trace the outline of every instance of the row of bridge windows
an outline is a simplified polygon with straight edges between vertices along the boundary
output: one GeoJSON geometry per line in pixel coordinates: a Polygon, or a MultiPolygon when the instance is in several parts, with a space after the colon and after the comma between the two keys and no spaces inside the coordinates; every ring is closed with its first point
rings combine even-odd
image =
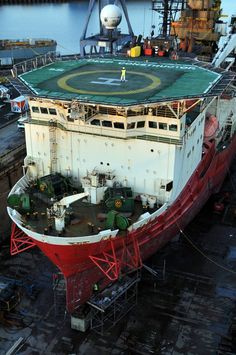
{"type": "Polygon", "coordinates": [[[163,122],[149,121],[140,121],[127,123],[127,127],[125,123],[121,122],[114,122],[107,120],[103,120],[95,119],[90,122],[91,125],[98,126],[108,127],[121,129],[125,129],[125,128],[129,129],[142,128],[146,127],[155,129],[168,130],[173,131],[177,131],[178,128],[176,124],[168,124],[163,122]]]}
{"type": "MultiPolygon", "coordinates": [[[[127,125],[123,122],[114,122],[109,120],[105,120],[93,119],[90,123],[91,125],[98,126],[108,127],[112,128],[123,129],[127,128],[128,129],[136,129],[148,127],[148,128],[164,130],[177,131],[178,129],[177,124],[168,124],[164,122],[148,121],[140,121],[127,123],[127,125]]],[[[36,106],[32,106],[31,108],[34,113],[48,114],[53,115],[57,115],[57,113],[56,109],[52,108],[40,107],[36,106]]]]}
{"type": "Polygon", "coordinates": [[[57,113],[56,109],[52,108],[40,107],[36,106],[32,106],[31,108],[32,112],[36,113],[47,114],[53,115],[57,115],[57,113]]]}

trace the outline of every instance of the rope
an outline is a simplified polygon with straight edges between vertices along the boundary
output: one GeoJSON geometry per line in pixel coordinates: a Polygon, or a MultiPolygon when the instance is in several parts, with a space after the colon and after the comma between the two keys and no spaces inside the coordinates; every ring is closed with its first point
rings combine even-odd
{"type": "MultiPolygon", "coordinates": [[[[59,43],[57,43],[58,46],[70,52],[75,55],[76,55],[74,52],[74,50],[67,48],[63,46],[59,43]]],[[[76,58],[77,58],[77,57],[76,56],[76,58]]]]}
{"type": "Polygon", "coordinates": [[[29,48],[33,51],[32,52],[38,56],[40,55],[40,53],[36,51],[36,50],[31,47],[29,48]]]}
{"type": "Polygon", "coordinates": [[[178,226],[179,231],[187,241],[191,244],[194,249],[198,251],[201,255],[209,261],[214,264],[218,267],[226,271],[236,275],[236,271],[230,269],[220,264],[209,257],[193,243],[191,239],[181,230],[176,221],[176,225],[178,226]]]}

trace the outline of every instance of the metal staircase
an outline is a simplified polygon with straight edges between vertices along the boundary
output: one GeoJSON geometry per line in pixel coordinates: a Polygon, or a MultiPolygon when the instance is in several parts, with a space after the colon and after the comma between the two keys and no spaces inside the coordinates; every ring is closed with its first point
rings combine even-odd
{"type": "MultiPolygon", "coordinates": [[[[219,67],[226,59],[230,54],[232,52],[236,49],[236,33],[232,34],[230,34],[226,37],[226,41],[219,47],[218,51],[215,56],[212,62],[212,65],[216,67],[219,67]]],[[[233,64],[232,62],[231,66],[233,64]]],[[[235,62],[235,59],[234,60],[235,62]]]]}

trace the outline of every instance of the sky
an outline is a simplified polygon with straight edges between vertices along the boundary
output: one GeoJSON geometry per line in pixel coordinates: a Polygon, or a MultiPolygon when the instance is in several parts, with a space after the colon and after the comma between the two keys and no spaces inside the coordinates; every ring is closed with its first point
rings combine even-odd
{"type": "Polygon", "coordinates": [[[222,0],[222,4],[221,6],[223,10],[223,12],[221,13],[231,16],[229,15],[236,14],[236,0],[222,0]]]}

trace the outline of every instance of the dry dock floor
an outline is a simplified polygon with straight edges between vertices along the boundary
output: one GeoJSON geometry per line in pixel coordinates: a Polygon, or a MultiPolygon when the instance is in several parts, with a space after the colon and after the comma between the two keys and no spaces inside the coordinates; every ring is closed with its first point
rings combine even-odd
{"type": "Polygon", "coordinates": [[[147,262],[149,266],[161,271],[165,259],[166,265],[165,280],[158,280],[144,269],[142,273],[142,280],[139,285],[138,305],[112,329],[108,331],[102,336],[90,330],[84,333],[70,329],[70,316],[55,315],[54,300],[52,286],[52,274],[56,271],[54,267],[39,250],[35,249],[10,258],[7,245],[1,246],[0,253],[1,258],[0,269],[2,275],[25,281],[21,289],[21,300],[15,310],[1,316],[0,327],[0,355],[5,355],[20,337],[24,338],[17,353],[21,355],[67,355],[71,354],[86,355],[151,354],[180,355],[236,354],[236,340],[235,336],[236,318],[236,222],[235,214],[236,208],[236,163],[234,162],[233,170],[223,186],[224,191],[231,191],[230,200],[225,214],[213,214],[213,201],[209,202],[184,232],[185,237],[182,236],[169,244],[147,262]],[[30,295],[31,286],[34,285],[34,293],[30,295]]]}

